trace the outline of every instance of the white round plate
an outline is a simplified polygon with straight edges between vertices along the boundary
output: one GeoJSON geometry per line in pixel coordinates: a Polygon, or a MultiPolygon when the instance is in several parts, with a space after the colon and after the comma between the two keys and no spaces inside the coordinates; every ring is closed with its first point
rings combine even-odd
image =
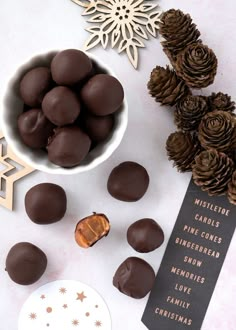
{"type": "Polygon", "coordinates": [[[62,280],[49,283],[41,287],[31,294],[23,306],[19,316],[18,330],[102,330],[111,330],[111,320],[108,308],[101,296],[92,288],[80,282],[68,280],[62,280]]]}

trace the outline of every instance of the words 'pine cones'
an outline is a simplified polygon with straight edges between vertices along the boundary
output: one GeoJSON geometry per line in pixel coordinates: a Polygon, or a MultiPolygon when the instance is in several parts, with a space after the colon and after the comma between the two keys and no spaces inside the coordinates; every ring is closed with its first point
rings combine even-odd
{"type": "Polygon", "coordinates": [[[199,126],[199,130],[198,137],[201,144],[203,148],[208,149],[214,148],[220,151],[227,152],[236,147],[236,122],[234,116],[227,112],[221,111],[213,111],[215,112],[210,112],[204,116],[199,126]]]}
{"type": "Polygon", "coordinates": [[[213,83],[217,70],[217,59],[214,53],[211,49],[204,45],[200,43],[194,43],[186,47],[184,51],[177,56],[177,60],[175,64],[176,73],[184,80],[189,87],[200,89],[208,86],[213,83]]]}
{"type": "Polygon", "coordinates": [[[228,185],[228,193],[227,191],[228,198],[230,202],[231,203],[235,205],[236,205],[236,169],[233,173],[231,180],[228,185]]]}
{"type": "Polygon", "coordinates": [[[174,114],[175,116],[175,122],[178,128],[183,130],[186,131],[190,131],[197,130],[200,122],[203,116],[209,111],[208,106],[207,98],[203,96],[197,96],[189,95],[184,98],[176,105],[176,109],[174,114]]]}
{"type": "Polygon", "coordinates": [[[162,42],[163,49],[171,61],[176,61],[176,55],[186,48],[190,44],[197,42],[200,35],[200,33],[193,22],[189,14],[185,14],[179,10],[171,9],[163,13],[161,17],[161,21],[159,25],[159,31],[162,37],[166,40],[162,42]]]}
{"type": "Polygon", "coordinates": [[[174,162],[174,166],[176,166],[178,170],[178,171],[182,172],[191,171],[192,165],[194,161],[195,156],[200,152],[200,147],[197,139],[189,133],[187,132],[183,132],[179,131],[179,132],[172,133],[168,138],[166,144],[167,156],[168,154],[169,160],[175,161],[174,162]]]}
{"type": "Polygon", "coordinates": [[[226,154],[218,152],[218,151],[213,149],[211,150],[203,151],[198,155],[197,155],[195,159],[195,163],[193,166],[193,177],[194,183],[198,186],[200,186],[202,190],[208,192],[209,196],[225,194],[228,184],[231,179],[234,167],[233,162],[226,154]]]}
{"type": "Polygon", "coordinates": [[[223,92],[220,92],[216,93],[212,93],[212,95],[208,97],[211,110],[211,111],[220,110],[224,111],[233,112],[235,108],[235,102],[231,101],[231,97],[227,94],[221,93],[223,92]]]}
{"type": "Polygon", "coordinates": [[[165,68],[158,66],[152,70],[150,79],[148,83],[148,88],[152,97],[155,97],[156,101],[161,103],[163,105],[168,105],[172,106],[176,104],[181,98],[191,93],[186,84],[178,77],[174,71],[169,68],[169,65],[165,68]]]}

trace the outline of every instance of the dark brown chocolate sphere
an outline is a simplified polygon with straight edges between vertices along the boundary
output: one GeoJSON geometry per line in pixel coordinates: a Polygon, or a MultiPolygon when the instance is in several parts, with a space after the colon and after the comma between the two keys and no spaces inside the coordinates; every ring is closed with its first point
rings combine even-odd
{"type": "Polygon", "coordinates": [[[54,88],[46,94],[43,100],[42,105],[42,109],[46,117],[53,123],[58,126],[68,125],[73,123],[79,115],[80,111],[80,103],[75,93],[68,88],[63,86],[59,86],[54,88]]]}
{"type": "Polygon", "coordinates": [[[84,119],[84,125],[86,133],[88,134],[92,141],[98,143],[103,141],[108,137],[112,130],[114,125],[114,117],[113,115],[101,116],[95,116],[87,113],[84,119]]]}
{"type": "Polygon", "coordinates": [[[134,202],[142,198],[146,192],[149,185],[149,176],[145,168],[139,164],[131,161],[127,161],[122,163],[113,169],[108,179],[107,188],[109,193],[115,198],[122,201],[130,202],[134,202]]]}
{"type": "Polygon", "coordinates": [[[116,272],[113,279],[113,284],[118,290],[124,294],[136,299],[140,299],[146,296],[152,288],[154,284],[155,278],[155,274],[153,268],[145,261],[139,258],[135,257],[130,257],[123,262],[119,267],[116,272]]]}
{"type": "Polygon", "coordinates": [[[53,133],[54,126],[44,115],[41,109],[32,109],[28,111],[21,114],[18,118],[18,128],[22,141],[28,146],[32,148],[45,148],[47,145],[48,139],[53,133]]]}
{"type": "Polygon", "coordinates": [[[93,114],[99,116],[104,116],[113,113],[119,109],[122,104],[124,97],[124,91],[122,86],[118,80],[114,77],[106,74],[98,74],[91,78],[84,86],[81,91],[81,98],[83,102],[89,111],[93,114]]]}
{"type": "Polygon", "coordinates": [[[48,156],[50,161],[55,164],[64,167],[72,167],[80,164],[83,159],[85,158],[89,151],[91,145],[91,141],[88,135],[79,128],[75,126],[65,127],[59,128],[55,130],[55,134],[50,140],[47,148],[48,152],[48,156]]]}
{"type": "Polygon", "coordinates": [[[63,188],[58,185],[50,183],[42,183],[37,185],[36,185],[29,190],[26,194],[25,199],[25,209],[27,214],[32,221],[37,224],[50,224],[58,221],[62,219],[66,211],[67,205],[67,200],[65,192],[63,188]]]}
{"type": "Polygon", "coordinates": [[[52,80],[51,76],[50,69],[46,67],[37,67],[27,72],[23,77],[20,83],[20,93],[24,103],[31,107],[38,107],[40,106],[45,95],[48,92],[52,85],[52,80]]]}
{"type": "Polygon", "coordinates": [[[13,281],[19,284],[24,285],[29,285],[34,283],[39,280],[41,276],[42,276],[46,269],[47,263],[47,258],[43,251],[36,246],[30,243],[25,242],[21,242],[13,246],[9,252],[6,259],[6,270],[13,281]]]}
{"type": "Polygon", "coordinates": [[[58,53],[53,59],[51,65],[52,76],[54,81],[59,85],[74,85],[88,76],[92,69],[92,63],[90,59],[86,54],[81,51],[74,49],[68,49],[58,53]]]}
{"type": "Polygon", "coordinates": [[[127,235],[127,239],[129,244],[137,251],[141,253],[145,253],[153,251],[157,248],[161,246],[164,240],[164,235],[163,231],[159,225],[153,219],[145,218],[140,220],[139,220],[134,223],[128,228],[127,235]]]}

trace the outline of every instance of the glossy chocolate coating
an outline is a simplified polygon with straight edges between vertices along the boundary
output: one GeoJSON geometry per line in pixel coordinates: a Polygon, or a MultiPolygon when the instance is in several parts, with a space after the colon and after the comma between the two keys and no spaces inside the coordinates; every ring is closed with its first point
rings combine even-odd
{"type": "Polygon", "coordinates": [[[27,214],[32,221],[37,224],[50,224],[58,221],[62,219],[66,211],[67,205],[67,200],[65,192],[63,188],[58,185],[50,183],[42,183],[37,185],[36,185],[29,190],[26,194],[25,199],[25,209],[27,214]]]}
{"type": "Polygon", "coordinates": [[[92,69],[92,63],[89,57],[84,53],[78,50],[74,49],[68,49],[58,53],[53,59],[51,65],[52,76],[54,81],[59,85],[73,85],[86,78],[87,74],[88,76],[92,69]]]}
{"type": "Polygon", "coordinates": [[[140,299],[146,296],[152,288],[154,284],[155,278],[155,274],[153,268],[145,261],[139,258],[135,257],[130,257],[123,262],[119,267],[116,272],[113,279],[113,284],[118,290],[124,294],[136,299],[140,299]]]}
{"type": "Polygon", "coordinates": [[[80,93],[82,101],[90,112],[95,115],[102,116],[107,115],[113,113],[119,109],[122,104],[124,97],[124,91],[122,86],[116,78],[106,74],[98,74],[93,77],[85,84],[80,93]]]}
{"type": "Polygon", "coordinates": [[[131,161],[127,161],[122,163],[113,169],[108,179],[107,188],[109,193],[115,198],[122,201],[134,202],[142,198],[146,191],[149,185],[149,176],[145,168],[139,164],[131,161]]]}
{"type": "Polygon", "coordinates": [[[73,126],[65,127],[56,129],[54,136],[50,140],[47,148],[48,152],[48,156],[50,161],[55,164],[64,167],[72,167],[80,164],[83,159],[85,158],[89,151],[91,145],[91,141],[88,135],[82,131],[79,127],[73,126]]]}
{"type": "Polygon", "coordinates": [[[108,137],[112,130],[114,125],[114,119],[113,115],[103,116],[95,116],[87,113],[84,119],[84,125],[86,133],[87,133],[93,142],[97,142],[98,143],[103,141],[108,137]]]}
{"type": "Polygon", "coordinates": [[[50,69],[46,67],[36,67],[25,74],[20,83],[20,93],[24,103],[31,107],[40,107],[40,106],[45,95],[50,89],[52,85],[52,80],[51,76],[50,69]]]}
{"type": "Polygon", "coordinates": [[[42,103],[42,109],[46,117],[53,123],[58,126],[68,125],[73,123],[79,115],[80,111],[80,104],[79,100],[74,92],[68,88],[63,86],[59,86],[54,88],[49,92],[45,96],[42,103]]]}
{"type": "Polygon", "coordinates": [[[44,115],[41,109],[32,109],[28,111],[21,114],[18,118],[18,128],[22,141],[28,146],[32,148],[45,148],[47,145],[48,139],[53,133],[54,126],[44,115]]]}
{"type": "Polygon", "coordinates": [[[140,220],[139,220],[134,223],[128,228],[127,235],[127,239],[129,244],[137,251],[141,253],[145,253],[153,251],[157,248],[161,246],[164,240],[164,234],[160,226],[153,219],[145,218],[140,220]]]}
{"type": "Polygon", "coordinates": [[[43,251],[36,246],[30,243],[25,242],[21,242],[13,246],[9,252],[6,259],[6,270],[13,281],[19,284],[24,285],[29,285],[34,283],[39,280],[41,276],[42,276],[46,269],[47,263],[47,258],[43,251]]]}

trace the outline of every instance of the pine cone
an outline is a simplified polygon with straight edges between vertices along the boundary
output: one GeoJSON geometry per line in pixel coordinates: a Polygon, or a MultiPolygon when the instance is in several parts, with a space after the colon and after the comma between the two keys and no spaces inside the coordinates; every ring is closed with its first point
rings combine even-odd
{"type": "Polygon", "coordinates": [[[192,170],[194,183],[198,186],[200,186],[202,190],[207,192],[211,196],[224,194],[227,190],[227,186],[231,178],[234,168],[233,162],[226,154],[218,152],[217,150],[211,149],[212,150],[203,151],[198,155],[197,155],[195,159],[195,163],[192,170]]]}
{"type": "Polygon", "coordinates": [[[198,141],[194,135],[193,137],[190,133],[186,132],[182,132],[180,131],[170,134],[170,135],[167,140],[166,145],[167,154],[169,159],[170,160],[174,161],[174,166],[176,166],[178,170],[178,171],[182,172],[191,171],[195,156],[200,152],[200,146],[198,141]]]}
{"type": "Polygon", "coordinates": [[[171,62],[176,60],[176,55],[186,48],[190,44],[197,42],[200,35],[200,33],[196,27],[196,25],[192,23],[192,19],[189,14],[185,14],[179,10],[171,9],[163,13],[159,27],[159,31],[165,40],[162,43],[163,48],[169,58],[170,58],[171,62]]]}
{"type": "Polygon", "coordinates": [[[155,97],[156,101],[161,103],[163,105],[168,105],[172,106],[176,104],[181,98],[189,94],[190,91],[186,84],[177,76],[174,70],[170,70],[169,65],[165,68],[158,66],[154,68],[151,74],[150,79],[148,83],[148,88],[152,97],[155,97]]]}
{"type": "Polygon", "coordinates": [[[204,116],[199,126],[199,132],[198,137],[202,147],[206,149],[210,149],[214,148],[218,150],[218,151],[222,151],[227,152],[236,147],[236,123],[235,119],[232,114],[228,112],[220,111],[213,111],[215,112],[210,112],[204,116]]]}
{"type": "Polygon", "coordinates": [[[235,205],[236,205],[236,169],[233,173],[231,180],[228,185],[228,193],[227,191],[228,198],[230,202],[231,203],[235,205]]]}
{"type": "Polygon", "coordinates": [[[208,106],[207,98],[203,96],[195,96],[189,95],[178,102],[176,108],[174,115],[175,115],[175,122],[178,128],[187,131],[197,130],[203,116],[209,111],[208,106]]]}
{"type": "Polygon", "coordinates": [[[235,108],[235,102],[231,101],[231,97],[228,95],[221,92],[216,93],[212,93],[211,97],[210,95],[209,98],[209,102],[211,109],[211,111],[220,110],[224,111],[233,112],[235,108]]]}
{"type": "Polygon", "coordinates": [[[207,86],[213,83],[217,70],[217,59],[213,51],[206,46],[200,43],[194,43],[186,47],[184,51],[177,56],[177,60],[175,64],[175,68],[176,72],[186,83],[190,87],[199,89],[207,86]]]}

